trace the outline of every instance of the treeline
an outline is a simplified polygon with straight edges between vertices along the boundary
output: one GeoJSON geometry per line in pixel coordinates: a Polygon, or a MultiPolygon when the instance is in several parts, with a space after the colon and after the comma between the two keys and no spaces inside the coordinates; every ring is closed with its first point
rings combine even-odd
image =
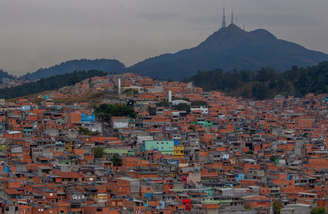
{"type": "Polygon", "coordinates": [[[37,72],[32,73],[28,73],[20,78],[34,80],[62,74],[71,73],[75,71],[92,70],[99,70],[110,73],[118,72],[119,73],[125,70],[125,65],[117,60],[109,59],[97,59],[93,60],[85,59],[81,59],[79,60],[72,60],[65,62],[60,63],[62,64],[57,65],[47,68],[41,68],[36,71],[37,72]]]}
{"type": "Polygon", "coordinates": [[[59,75],[54,76],[38,80],[39,81],[29,83],[14,87],[8,88],[0,89],[0,98],[8,99],[25,96],[38,93],[45,91],[58,89],[65,86],[70,86],[82,81],[82,80],[96,76],[104,76],[108,74],[104,72],[97,70],[92,70],[88,71],[82,71],[70,73],[59,75]]]}
{"type": "Polygon", "coordinates": [[[95,112],[97,116],[98,117],[100,117],[104,120],[109,120],[114,116],[128,116],[131,118],[136,118],[137,115],[136,114],[134,110],[131,106],[115,104],[101,104],[98,106],[94,106],[95,112]]]}
{"type": "Polygon", "coordinates": [[[16,77],[15,76],[8,73],[9,72],[3,71],[1,68],[0,70],[0,75],[1,81],[2,83],[2,79],[5,77],[11,79],[15,79],[16,77]]]}
{"type": "Polygon", "coordinates": [[[205,72],[203,71],[198,71],[197,74],[189,78],[185,78],[183,82],[188,82],[193,81],[194,85],[201,87],[206,91],[217,90],[237,96],[242,96],[245,98],[253,98],[259,100],[271,98],[278,94],[285,95],[293,95],[297,97],[302,97],[308,93],[313,93],[317,94],[324,93],[328,93],[328,61],[324,61],[315,66],[304,68],[298,68],[297,66],[293,66],[290,70],[280,73],[271,68],[262,68],[254,72],[246,70],[240,71],[235,70],[225,73],[220,69],[205,72]]]}

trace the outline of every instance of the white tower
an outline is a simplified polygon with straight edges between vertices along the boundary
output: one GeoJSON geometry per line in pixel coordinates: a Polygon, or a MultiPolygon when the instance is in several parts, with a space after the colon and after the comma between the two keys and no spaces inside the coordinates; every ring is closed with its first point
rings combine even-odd
{"type": "Polygon", "coordinates": [[[118,82],[118,94],[122,93],[121,92],[121,79],[119,77],[118,82]]]}
{"type": "Polygon", "coordinates": [[[170,89],[168,92],[168,102],[172,102],[172,91],[170,89]]]}

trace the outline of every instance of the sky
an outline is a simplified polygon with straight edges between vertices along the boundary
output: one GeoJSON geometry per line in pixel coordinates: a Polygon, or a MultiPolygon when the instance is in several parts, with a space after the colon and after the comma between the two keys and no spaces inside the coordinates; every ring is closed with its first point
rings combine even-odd
{"type": "Polygon", "coordinates": [[[221,26],[223,10],[225,4],[227,24],[231,20],[230,16],[232,9],[237,20],[237,26],[245,24],[246,32],[261,28],[268,30],[278,38],[297,43],[309,49],[328,53],[328,14],[326,10],[328,6],[328,0],[175,0],[27,0],[0,0],[0,69],[19,76],[29,72],[33,72],[40,68],[46,68],[69,60],[86,58],[91,59],[105,58],[110,59],[116,59],[128,66],[132,65],[147,58],[166,53],[174,53],[180,50],[197,46],[221,26]]]}

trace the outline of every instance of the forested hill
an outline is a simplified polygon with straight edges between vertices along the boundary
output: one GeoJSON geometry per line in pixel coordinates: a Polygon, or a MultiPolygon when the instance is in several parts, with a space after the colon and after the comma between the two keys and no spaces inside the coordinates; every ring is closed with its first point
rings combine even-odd
{"type": "Polygon", "coordinates": [[[16,77],[6,72],[1,69],[0,70],[0,78],[2,82],[2,78],[6,77],[7,78],[12,79],[16,78],[16,77]]]}
{"type": "Polygon", "coordinates": [[[247,70],[237,71],[236,70],[224,73],[220,68],[212,71],[198,71],[197,74],[189,78],[185,78],[183,82],[188,82],[193,81],[194,85],[201,87],[206,91],[217,90],[228,93],[235,96],[242,96],[246,98],[252,98],[260,100],[262,99],[273,98],[274,96],[279,94],[284,95],[294,95],[297,97],[302,97],[308,93],[328,93],[328,61],[324,61],[315,66],[304,68],[298,68],[297,66],[293,66],[290,70],[280,73],[271,68],[263,68],[253,72],[247,70]]]}
{"type": "Polygon", "coordinates": [[[54,76],[38,80],[39,81],[29,83],[14,87],[10,88],[0,89],[0,97],[5,99],[9,99],[19,97],[25,96],[38,93],[45,91],[58,89],[65,86],[70,86],[83,80],[89,78],[96,76],[104,76],[108,74],[102,71],[96,70],[92,70],[88,71],[82,71],[70,73],[59,75],[54,76]]]}
{"type": "Polygon", "coordinates": [[[313,66],[322,61],[328,60],[328,55],[320,52],[309,50],[297,44],[279,39],[269,32],[263,29],[259,29],[254,31],[248,32],[241,29],[235,25],[232,24],[225,28],[222,28],[211,35],[203,42],[197,46],[193,48],[180,51],[174,54],[165,54],[155,57],[147,59],[132,66],[127,68],[128,72],[135,73],[155,78],[167,79],[169,78],[181,80],[185,77],[189,77],[196,74],[197,70],[213,70],[220,67],[224,72],[235,69],[241,70],[245,69],[253,71],[262,67],[270,67],[282,72],[294,65],[301,67],[313,66]]]}
{"type": "Polygon", "coordinates": [[[78,60],[73,60],[61,63],[62,64],[57,65],[47,68],[42,68],[33,73],[28,73],[20,78],[27,78],[33,80],[44,78],[61,74],[71,73],[75,71],[98,70],[109,73],[114,73],[114,72],[118,73],[122,72],[125,68],[125,65],[117,60],[107,59],[99,59],[93,60],[85,59],[82,59],[78,60]]]}

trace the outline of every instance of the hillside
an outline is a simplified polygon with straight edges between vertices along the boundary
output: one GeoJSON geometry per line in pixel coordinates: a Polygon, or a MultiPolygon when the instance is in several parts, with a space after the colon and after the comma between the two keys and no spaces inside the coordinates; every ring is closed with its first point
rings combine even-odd
{"type": "Polygon", "coordinates": [[[254,72],[248,71],[248,70],[224,72],[220,69],[216,69],[212,71],[198,71],[197,74],[189,78],[185,78],[183,82],[193,82],[195,86],[201,87],[206,91],[218,90],[235,96],[242,96],[245,98],[251,98],[259,100],[270,98],[272,98],[276,95],[293,95],[297,97],[302,97],[308,93],[312,93],[319,94],[328,93],[328,61],[324,61],[315,66],[304,68],[300,68],[294,65],[291,69],[281,73],[277,73],[274,69],[268,68],[262,68],[254,72]]]}
{"type": "Polygon", "coordinates": [[[27,78],[32,80],[50,77],[50,76],[54,76],[62,74],[71,73],[75,71],[92,70],[100,70],[104,72],[111,73],[115,73],[113,72],[119,73],[123,71],[125,67],[124,64],[116,60],[106,59],[99,59],[93,60],[85,59],[82,59],[78,60],[73,60],[61,63],[62,64],[57,65],[47,68],[42,68],[33,73],[28,73],[20,78],[27,78]]]}
{"type": "Polygon", "coordinates": [[[40,93],[45,91],[58,89],[65,86],[70,86],[83,80],[89,78],[96,76],[104,76],[108,74],[101,71],[95,70],[91,70],[89,71],[82,71],[64,74],[46,78],[38,80],[39,81],[24,84],[19,86],[8,88],[0,89],[0,97],[4,99],[10,99],[18,97],[27,96],[27,95],[40,93]]]}
{"type": "Polygon", "coordinates": [[[222,28],[210,36],[203,42],[196,47],[180,51],[174,54],[165,54],[155,57],[147,59],[132,66],[126,69],[128,72],[137,73],[145,76],[149,76],[154,78],[169,79],[167,78],[180,79],[192,76],[199,70],[213,70],[220,67],[224,72],[235,69],[240,70],[249,70],[253,71],[265,67],[269,67],[273,68],[279,72],[285,71],[295,65],[302,67],[317,65],[320,61],[328,60],[328,55],[320,52],[309,50],[297,44],[290,42],[278,39],[268,31],[261,29],[249,32],[244,31],[235,25],[231,24],[226,28],[222,28]]]}
{"type": "Polygon", "coordinates": [[[0,78],[2,82],[2,78],[7,77],[5,78],[14,79],[17,78],[13,75],[9,74],[10,73],[3,71],[1,68],[0,71],[0,78]]]}

